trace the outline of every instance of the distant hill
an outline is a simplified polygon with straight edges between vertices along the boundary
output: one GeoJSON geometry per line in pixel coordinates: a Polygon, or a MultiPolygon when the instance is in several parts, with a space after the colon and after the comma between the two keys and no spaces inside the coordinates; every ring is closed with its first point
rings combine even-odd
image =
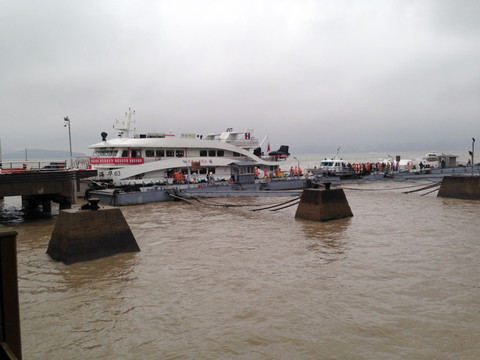
{"type": "MultiPolygon", "coordinates": [[[[67,151],[52,150],[36,149],[28,149],[26,153],[24,151],[6,152],[2,152],[2,160],[25,160],[26,156],[28,160],[36,160],[52,159],[50,160],[59,159],[69,159],[71,154],[67,151]]],[[[83,153],[80,153],[72,152],[72,158],[87,156],[83,153]]]]}

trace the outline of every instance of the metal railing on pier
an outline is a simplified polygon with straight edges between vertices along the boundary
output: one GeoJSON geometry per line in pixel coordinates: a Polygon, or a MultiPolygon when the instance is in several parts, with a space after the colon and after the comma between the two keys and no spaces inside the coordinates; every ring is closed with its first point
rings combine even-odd
{"type": "Polygon", "coordinates": [[[0,174],[19,173],[33,171],[64,171],[68,169],[66,160],[52,160],[30,161],[23,161],[20,160],[16,161],[0,162],[0,174]]]}
{"type": "MultiPolygon", "coordinates": [[[[69,164],[69,160],[63,159],[49,159],[45,160],[32,160],[28,161],[22,160],[14,160],[0,161],[0,174],[19,173],[33,171],[63,171],[70,170],[69,164]]],[[[76,157],[73,162],[73,169],[76,170],[80,169],[85,170],[90,168],[90,157],[76,157]]]]}

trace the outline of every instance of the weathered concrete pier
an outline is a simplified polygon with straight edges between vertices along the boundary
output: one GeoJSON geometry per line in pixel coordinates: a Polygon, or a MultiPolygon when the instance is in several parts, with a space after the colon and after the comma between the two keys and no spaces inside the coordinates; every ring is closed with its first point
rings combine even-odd
{"type": "Polygon", "coordinates": [[[353,215],[345,195],[343,189],[330,189],[329,183],[325,190],[315,189],[305,189],[302,194],[301,199],[296,211],[295,218],[299,218],[317,221],[328,221],[353,216],[353,215]]]}
{"type": "Polygon", "coordinates": [[[59,204],[60,209],[68,209],[75,203],[77,190],[79,192],[81,179],[91,177],[96,175],[96,170],[82,170],[72,171],[67,170],[63,171],[51,171],[47,172],[39,171],[25,171],[14,173],[0,174],[0,197],[9,196],[22,196],[22,203],[27,212],[31,212],[42,206],[43,212],[51,212],[51,201],[59,204]]]}
{"type": "Polygon", "coordinates": [[[452,198],[472,200],[480,200],[480,176],[449,176],[443,178],[437,197],[452,198]]]}
{"type": "Polygon", "coordinates": [[[20,322],[18,289],[16,238],[17,234],[16,231],[0,225],[0,359],[22,359],[20,322]]]}
{"type": "Polygon", "coordinates": [[[97,208],[98,198],[90,207],[90,209],[73,209],[61,210],[54,228],[51,239],[48,246],[47,253],[54,260],[70,264],[82,261],[86,261],[109,256],[123,252],[138,252],[140,249],[120,209],[120,208],[109,207],[97,208]]]}

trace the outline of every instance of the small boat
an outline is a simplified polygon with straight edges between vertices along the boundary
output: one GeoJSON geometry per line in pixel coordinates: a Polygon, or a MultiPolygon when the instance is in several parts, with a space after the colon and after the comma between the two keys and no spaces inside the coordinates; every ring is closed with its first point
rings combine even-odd
{"type": "Polygon", "coordinates": [[[426,154],[425,155],[423,158],[424,161],[431,162],[437,162],[439,161],[439,157],[437,153],[435,152],[430,152],[426,154]]]}
{"type": "Polygon", "coordinates": [[[330,159],[325,159],[321,161],[319,166],[317,167],[306,169],[309,173],[313,174],[315,180],[331,180],[336,178],[341,179],[350,178],[354,177],[355,173],[351,164],[341,159],[332,158],[330,159]]]}

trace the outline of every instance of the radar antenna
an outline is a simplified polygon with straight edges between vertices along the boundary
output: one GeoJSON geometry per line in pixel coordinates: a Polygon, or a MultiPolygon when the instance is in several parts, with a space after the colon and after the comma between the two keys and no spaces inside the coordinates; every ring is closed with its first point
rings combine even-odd
{"type": "Polygon", "coordinates": [[[131,124],[135,124],[135,120],[133,116],[135,116],[135,110],[131,110],[131,108],[129,108],[127,112],[125,114],[125,119],[124,121],[120,121],[116,119],[115,120],[113,126],[114,129],[119,131],[119,137],[124,138],[128,138],[130,134],[131,131],[135,132],[135,128],[131,129],[131,124]]]}
{"type": "Polygon", "coordinates": [[[340,151],[341,147],[339,146],[337,150],[337,152],[334,158],[335,159],[336,159],[340,151]]]}

